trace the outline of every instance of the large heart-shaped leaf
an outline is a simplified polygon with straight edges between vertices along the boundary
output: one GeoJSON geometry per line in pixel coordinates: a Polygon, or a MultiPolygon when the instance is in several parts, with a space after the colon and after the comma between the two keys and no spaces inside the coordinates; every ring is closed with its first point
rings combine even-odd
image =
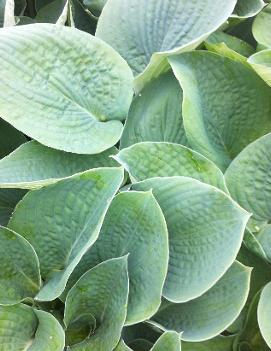
{"type": "Polygon", "coordinates": [[[0,158],[2,158],[7,155],[13,151],[23,143],[25,143],[27,140],[23,134],[18,131],[6,122],[4,120],[0,119],[0,158]]]}
{"type": "Polygon", "coordinates": [[[240,248],[244,231],[249,215],[223,192],[209,185],[200,182],[194,179],[185,177],[165,177],[149,179],[133,185],[133,190],[145,190],[152,189],[154,195],[162,209],[166,220],[169,234],[169,243],[170,255],[168,273],[164,288],[163,295],[168,299],[174,302],[183,302],[191,300],[201,295],[213,286],[233,263],[240,248]]]}
{"type": "Polygon", "coordinates": [[[35,25],[22,26],[3,29],[0,34],[0,74],[2,78],[0,84],[0,116],[21,131],[45,145],[58,149],[71,152],[85,154],[93,154],[98,153],[112,146],[119,140],[122,130],[122,120],[126,117],[132,97],[132,75],[126,62],[111,48],[100,40],[76,29],[52,24],[33,24],[35,25]]]}
{"type": "Polygon", "coordinates": [[[150,351],[166,351],[164,350],[171,351],[181,351],[181,343],[180,339],[181,335],[180,334],[173,331],[169,331],[164,333],[163,334],[157,341],[151,349],[150,351]]]}
{"type": "MultiPolygon", "coordinates": [[[[251,56],[248,60],[248,61],[261,78],[270,86],[271,86],[271,50],[264,50],[251,56]]],[[[271,12],[271,7],[270,10],[271,12]]]]}
{"type": "Polygon", "coordinates": [[[265,341],[270,348],[271,348],[271,332],[270,334],[271,328],[271,283],[268,283],[264,288],[261,294],[259,301],[257,313],[258,317],[258,321],[260,329],[260,331],[265,341]]]}
{"type": "Polygon", "coordinates": [[[121,139],[121,148],[129,146],[142,141],[165,141],[179,143],[184,145],[187,144],[187,140],[183,126],[182,113],[182,92],[179,84],[171,71],[166,72],[146,85],[142,91],[134,99],[131,105],[128,116],[121,139]]]}
{"type": "Polygon", "coordinates": [[[252,213],[255,220],[260,221],[267,221],[271,219],[271,183],[265,180],[271,176],[271,162],[270,158],[271,138],[271,134],[267,134],[247,146],[235,159],[230,165],[225,174],[226,183],[231,195],[243,208],[252,213]]]}
{"type": "Polygon", "coordinates": [[[5,226],[7,225],[13,212],[15,207],[17,204],[22,198],[26,193],[26,191],[25,190],[17,189],[0,189],[0,225],[5,226]]]}
{"type": "Polygon", "coordinates": [[[206,293],[194,300],[186,303],[176,304],[166,301],[163,302],[157,314],[152,317],[152,321],[156,324],[160,325],[164,330],[174,330],[178,332],[182,332],[182,340],[189,341],[201,341],[209,339],[217,335],[224,330],[234,321],[241,311],[244,306],[248,296],[250,279],[251,268],[246,267],[236,261],[219,281],[209,290],[206,293]]]}
{"type": "Polygon", "coordinates": [[[30,242],[36,251],[40,261],[41,277],[45,280],[45,284],[37,296],[38,300],[50,301],[59,296],[63,291],[69,276],[89,247],[94,243],[98,236],[105,214],[112,199],[123,179],[123,171],[119,168],[101,168],[82,173],[60,181],[54,184],[35,191],[29,192],[17,206],[8,227],[18,232],[30,242]]]}
{"type": "Polygon", "coordinates": [[[182,351],[232,351],[233,341],[235,337],[236,336],[228,336],[226,337],[222,336],[218,336],[214,338],[213,339],[201,342],[193,343],[186,342],[182,342],[182,351]]]}
{"type": "Polygon", "coordinates": [[[31,307],[21,304],[17,305],[11,306],[0,306],[0,339],[1,351],[63,351],[65,343],[65,336],[62,328],[57,320],[50,314],[46,312],[33,309],[31,307]]]}
{"type": "MultiPolygon", "coordinates": [[[[129,173],[130,177],[133,182],[140,181],[150,178],[156,177],[175,176],[185,176],[194,178],[201,181],[215,186],[227,192],[223,174],[215,164],[200,154],[193,150],[181,145],[170,143],[160,143],[142,142],[122,150],[114,157],[129,173]]],[[[0,163],[0,171],[1,169],[1,161],[0,163]]]]}
{"type": "Polygon", "coordinates": [[[28,297],[34,297],[40,289],[41,283],[38,258],[32,246],[20,235],[4,227],[0,227],[0,263],[1,267],[0,282],[0,304],[16,304],[28,297]]]}
{"type": "Polygon", "coordinates": [[[68,350],[89,351],[111,351],[118,343],[121,335],[121,331],[125,321],[128,297],[128,283],[127,260],[127,256],[109,260],[104,262],[93,268],[83,275],[70,291],[67,296],[65,307],[65,312],[64,321],[67,326],[82,313],[90,313],[97,321],[97,328],[94,333],[80,343],[70,346],[68,350]]]}
{"type": "Polygon", "coordinates": [[[184,0],[108,0],[99,19],[97,28],[96,35],[104,40],[114,48],[126,59],[130,66],[136,74],[141,73],[148,66],[147,73],[145,70],[145,75],[156,76],[168,66],[165,59],[165,56],[193,49],[199,45],[208,35],[217,29],[225,22],[232,12],[237,0],[230,0],[226,1],[222,0],[213,1],[209,0],[202,1],[192,0],[188,1],[184,0]]]}
{"type": "Polygon", "coordinates": [[[264,7],[266,5],[264,1],[262,0],[238,0],[235,8],[232,17],[236,17],[242,19],[252,17],[258,14],[264,7]]]}
{"type": "Polygon", "coordinates": [[[117,162],[108,156],[118,153],[115,147],[96,155],[77,155],[49,148],[40,144],[35,141],[31,141],[22,145],[12,153],[0,161],[0,188],[14,188],[35,189],[58,181],[58,180],[89,169],[103,167],[118,166],[117,162]]]}
{"type": "Polygon", "coordinates": [[[271,4],[269,4],[265,9],[258,14],[254,21],[252,29],[253,30],[253,34],[257,42],[264,47],[269,48],[271,48],[271,40],[270,36],[271,24],[271,4]]]}
{"type": "Polygon", "coordinates": [[[130,283],[128,308],[126,324],[134,324],[145,320],[153,315],[157,311],[161,301],[162,290],[166,276],[168,263],[168,240],[166,223],[161,210],[151,192],[122,192],[115,197],[111,204],[107,213],[97,241],[84,256],[81,261],[75,269],[71,277],[69,286],[75,283],[82,274],[99,263],[111,258],[118,257],[124,254],[129,254],[128,267],[130,283]]]}
{"type": "Polygon", "coordinates": [[[177,78],[178,78],[183,89],[183,115],[184,125],[189,143],[195,149],[214,162],[223,170],[228,166],[232,159],[238,155],[243,148],[256,139],[267,133],[271,130],[271,90],[252,69],[241,63],[228,58],[204,51],[196,51],[189,53],[184,53],[169,60],[177,78]]]}

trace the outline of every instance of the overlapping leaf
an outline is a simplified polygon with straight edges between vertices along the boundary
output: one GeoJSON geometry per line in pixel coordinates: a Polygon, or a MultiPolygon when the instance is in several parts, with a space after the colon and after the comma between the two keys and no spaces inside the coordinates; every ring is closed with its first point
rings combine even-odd
{"type": "Polygon", "coordinates": [[[7,225],[13,212],[15,207],[17,204],[22,198],[26,193],[26,191],[21,189],[0,189],[0,225],[5,226],[7,225]]]}
{"type": "Polygon", "coordinates": [[[129,173],[130,177],[133,182],[140,181],[150,178],[156,177],[183,176],[191,177],[201,181],[215,186],[227,192],[223,175],[219,168],[213,163],[203,156],[191,149],[181,145],[170,143],[158,143],[144,142],[133,145],[129,148],[123,149],[114,157],[129,173]]]}
{"type": "Polygon", "coordinates": [[[151,0],[147,1],[141,0],[108,0],[103,10],[98,23],[96,35],[104,40],[114,48],[126,59],[130,66],[137,75],[148,67],[147,76],[156,76],[168,66],[164,59],[165,55],[178,53],[182,51],[190,50],[196,47],[211,33],[217,29],[225,22],[232,12],[237,0],[229,0],[226,2],[221,0],[215,1],[206,0],[202,3],[195,0],[187,1],[181,0],[151,0]]]}
{"type": "Polygon", "coordinates": [[[51,24],[37,24],[3,29],[0,34],[0,74],[2,78],[0,84],[0,116],[26,134],[47,146],[66,151],[84,154],[93,154],[98,153],[112,146],[119,140],[122,130],[122,120],[126,117],[132,97],[132,75],[126,62],[111,48],[100,40],[87,34],[71,28],[51,24]],[[57,62],[54,57],[58,51],[57,62]],[[41,53],[36,61],[37,52],[41,53]]]}
{"type": "Polygon", "coordinates": [[[167,272],[168,256],[168,243],[166,223],[160,208],[151,192],[123,192],[115,197],[107,213],[97,241],[84,256],[72,275],[68,286],[75,282],[82,274],[99,263],[111,258],[118,257],[124,254],[129,254],[128,267],[130,283],[130,287],[128,309],[126,324],[134,324],[147,319],[153,315],[157,310],[161,301],[162,290],[167,272]]]}
{"type": "Polygon", "coordinates": [[[22,145],[12,153],[0,161],[0,188],[14,188],[35,189],[56,182],[60,179],[79,173],[92,168],[116,166],[119,165],[110,156],[117,153],[117,148],[111,148],[97,155],[78,155],[57,150],[43,146],[35,141],[31,141],[22,145]]]}
{"type": "Polygon", "coordinates": [[[270,334],[271,326],[271,283],[268,283],[264,288],[261,294],[259,301],[258,308],[257,312],[260,331],[265,341],[270,348],[271,348],[271,332],[270,334]]]}
{"type": "Polygon", "coordinates": [[[251,65],[253,68],[266,83],[270,86],[271,86],[271,50],[264,50],[251,56],[248,60],[248,61],[251,65]]]}
{"type": "Polygon", "coordinates": [[[121,330],[125,322],[128,294],[128,283],[127,260],[127,256],[106,261],[93,268],[83,275],[70,291],[66,300],[64,321],[67,326],[82,313],[90,313],[96,320],[97,324],[97,328],[94,333],[80,343],[70,346],[67,350],[90,351],[111,351],[117,344],[121,335],[121,330]]]}
{"type": "Polygon", "coordinates": [[[0,283],[0,305],[9,305],[18,303],[29,297],[34,297],[40,289],[41,283],[38,258],[32,246],[22,237],[18,234],[4,227],[0,227],[0,262],[1,266],[0,283]]]}
{"type": "Polygon", "coordinates": [[[271,184],[267,180],[271,173],[270,163],[271,164],[270,154],[271,140],[271,134],[267,134],[249,145],[240,153],[230,165],[225,174],[226,183],[232,197],[244,208],[253,214],[255,220],[260,221],[267,221],[271,219],[271,184]]]}
{"type": "Polygon", "coordinates": [[[84,254],[97,238],[107,209],[114,195],[123,181],[123,171],[118,168],[102,168],[82,173],[35,191],[29,192],[17,206],[8,227],[20,234],[30,242],[36,251],[40,261],[41,277],[45,280],[45,284],[37,296],[38,300],[50,301],[59,296],[63,291],[70,275],[84,254]]]}
{"type": "Polygon", "coordinates": [[[175,304],[164,300],[158,312],[151,320],[166,330],[174,330],[178,332],[182,332],[182,340],[189,341],[200,341],[209,339],[217,335],[224,330],[236,319],[244,306],[248,295],[251,269],[246,267],[236,261],[222,278],[209,290],[204,294],[196,299],[183,304],[175,304]]]}
{"type": "Polygon", "coordinates": [[[58,321],[50,314],[46,312],[33,309],[27,305],[19,304],[20,305],[8,306],[0,306],[0,339],[1,351],[25,351],[23,350],[32,351],[62,351],[65,343],[65,338],[63,330],[58,321]]]}
{"type": "Polygon", "coordinates": [[[182,92],[178,82],[171,71],[161,75],[148,84],[144,88],[134,99],[132,103],[121,139],[121,148],[126,147],[138,142],[147,141],[165,141],[178,143],[186,145],[187,141],[183,125],[181,104],[182,106],[182,92]]]}
{"type": "Polygon", "coordinates": [[[183,109],[183,115],[184,125],[189,143],[192,147],[214,162],[223,170],[228,166],[232,159],[236,157],[241,150],[251,142],[265,134],[271,130],[271,90],[252,70],[242,63],[209,52],[199,51],[184,53],[169,60],[176,76],[179,80],[184,92],[183,109]]]}
{"type": "Polygon", "coordinates": [[[163,294],[168,299],[175,302],[183,302],[191,300],[201,295],[213,286],[216,282],[226,271],[234,261],[241,245],[244,229],[249,215],[220,190],[191,178],[183,177],[164,177],[160,178],[154,178],[134,184],[132,189],[139,190],[147,190],[152,189],[154,195],[162,209],[166,220],[169,233],[169,243],[170,255],[168,273],[163,294]]]}
{"type": "Polygon", "coordinates": [[[261,45],[266,48],[270,48],[271,46],[270,30],[271,28],[271,5],[268,5],[265,9],[258,14],[254,21],[253,26],[253,34],[257,42],[261,45]]]}

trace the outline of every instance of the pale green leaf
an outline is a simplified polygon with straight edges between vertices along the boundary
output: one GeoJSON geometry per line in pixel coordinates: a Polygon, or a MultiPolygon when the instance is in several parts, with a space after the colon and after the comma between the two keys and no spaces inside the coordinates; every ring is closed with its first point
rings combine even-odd
{"type": "MultiPolygon", "coordinates": [[[[99,19],[97,28],[96,35],[107,42],[121,54],[126,60],[135,73],[138,74],[144,71],[143,76],[148,76],[147,80],[169,67],[164,57],[196,48],[206,37],[217,29],[225,22],[232,12],[237,0],[220,0],[214,1],[208,0],[202,1],[192,0],[188,1],[184,0],[108,0],[99,19]]],[[[139,76],[139,81],[143,78],[139,76]]]]}
{"type": "Polygon", "coordinates": [[[226,337],[222,336],[218,336],[214,338],[213,339],[201,342],[196,343],[182,342],[182,351],[232,351],[233,339],[234,341],[235,336],[228,336],[226,337]]]}
{"type": "Polygon", "coordinates": [[[113,167],[119,165],[110,156],[117,153],[117,149],[114,147],[96,155],[79,155],[65,152],[47,147],[40,144],[35,141],[31,141],[22,145],[12,153],[0,161],[0,188],[14,188],[35,189],[56,182],[61,179],[89,169],[101,167],[113,167]]]}
{"type": "Polygon", "coordinates": [[[16,304],[29,297],[34,297],[39,291],[41,283],[39,268],[39,262],[36,254],[32,246],[20,235],[4,227],[0,227],[0,263],[1,267],[0,280],[0,304],[7,305],[16,304]]]}
{"type": "Polygon", "coordinates": [[[243,208],[252,213],[254,218],[259,221],[271,220],[271,183],[265,180],[271,176],[271,161],[270,156],[271,138],[271,134],[267,134],[247,146],[234,160],[230,165],[225,174],[226,183],[231,195],[243,208]]]}
{"type": "Polygon", "coordinates": [[[259,13],[264,7],[266,5],[264,1],[262,0],[238,0],[235,8],[232,17],[236,17],[242,19],[253,17],[259,13]]]}
{"type": "Polygon", "coordinates": [[[68,347],[68,350],[97,351],[110,351],[117,346],[121,335],[121,331],[125,321],[128,298],[128,283],[127,260],[127,256],[113,259],[104,262],[93,268],[83,275],[70,291],[66,299],[64,320],[67,327],[81,312],[90,313],[97,320],[98,326],[94,333],[80,343],[68,347]]]}
{"type": "Polygon", "coordinates": [[[228,58],[207,51],[196,51],[189,53],[184,53],[174,58],[168,59],[183,89],[183,115],[184,125],[189,144],[195,149],[214,162],[223,170],[230,164],[231,160],[237,156],[248,144],[271,130],[271,90],[250,67],[228,58]]]}
{"type": "Polygon", "coordinates": [[[61,351],[64,349],[65,341],[64,331],[56,319],[49,313],[42,311],[35,310],[28,306],[21,304],[17,305],[11,306],[0,306],[0,347],[1,351],[61,351]]]}
{"type": "Polygon", "coordinates": [[[17,189],[0,189],[0,225],[5,226],[7,225],[13,212],[15,207],[17,204],[22,198],[26,193],[26,191],[25,190],[17,189]]]}
{"type": "Polygon", "coordinates": [[[233,50],[243,56],[248,57],[254,53],[254,51],[253,47],[244,41],[234,36],[228,34],[221,31],[217,31],[209,36],[205,41],[205,43],[210,44],[216,44],[225,43],[227,47],[233,50]]]}
{"type": "Polygon", "coordinates": [[[102,152],[112,146],[119,140],[123,127],[121,122],[127,115],[132,97],[132,74],[126,62],[110,47],[99,39],[72,28],[51,24],[35,24],[2,29],[0,36],[0,74],[2,78],[0,84],[0,113],[1,117],[18,129],[45,145],[65,151],[84,154],[93,154],[102,152]]]}
{"type": "Polygon", "coordinates": [[[76,175],[35,191],[29,192],[17,206],[8,227],[18,232],[30,242],[36,251],[40,261],[41,276],[46,283],[36,297],[39,300],[49,301],[58,297],[63,291],[70,275],[84,254],[97,238],[106,212],[113,197],[123,180],[123,171],[119,168],[100,168],[76,175]]]}
{"type": "Polygon", "coordinates": [[[248,60],[248,62],[262,79],[270,86],[271,86],[271,50],[264,50],[251,56],[248,60]]]}
{"type": "Polygon", "coordinates": [[[163,302],[157,314],[150,319],[156,324],[159,325],[165,330],[174,330],[177,332],[182,332],[182,340],[187,341],[203,341],[216,336],[223,331],[237,318],[245,304],[248,296],[249,290],[250,277],[251,269],[242,265],[236,261],[219,281],[209,290],[206,293],[194,300],[186,303],[176,304],[166,301],[163,302]]]}
{"type": "Polygon", "coordinates": [[[182,113],[182,92],[179,84],[171,70],[146,85],[142,91],[135,97],[131,105],[128,116],[121,139],[121,148],[129,146],[142,141],[165,141],[179,143],[185,145],[187,142],[183,126],[182,113]]]}
{"type": "Polygon", "coordinates": [[[180,338],[181,336],[180,334],[173,331],[169,331],[164,333],[163,334],[160,338],[159,338],[151,349],[150,351],[166,351],[164,350],[171,351],[181,351],[181,342],[180,338]]]}
{"type": "MultiPolygon", "coordinates": [[[[130,177],[133,182],[140,181],[150,178],[156,177],[175,176],[187,176],[215,186],[225,191],[227,191],[223,174],[217,166],[206,158],[195,151],[191,149],[181,145],[171,143],[159,142],[161,143],[143,142],[121,150],[114,158],[129,172],[130,177]]],[[[1,169],[1,161],[0,163],[0,171],[1,169]]]]}
{"type": "Polygon", "coordinates": [[[0,119],[0,159],[7,155],[13,151],[22,144],[26,142],[27,140],[25,136],[10,125],[6,122],[4,120],[0,119]]]}
{"type": "Polygon", "coordinates": [[[68,287],[75,283],[82,274],[99,263],[111,258],[118,257],[125,254],[129,254],[128,263],[128,268],[130,283],[129,299],[126,325],[138,323],[145,320],[153,315],[157,311],[161,301],[162,290],[166,276],[168,263],[168,242],[167,229],[164,217],[160,208],[151,192],[122,192],[116,196],[112,202],[106,215],[97,241],[83,257],[71,276],[68,287]]]}
{"type": "Polygon", "coordinates": [[[182,111],[182,92],[180,86],[173,73],[170,71],[149,82],[144,89],[134,99],[130,108],[127,120],[121,138],[121,148],[129,146],[142,141],[167,141],[187,145],[187,140],[183,126],[182,111]]]}
{"type": "Polygon", "coordinates": [[[253,30],[253,34],[257,42],[267,48],[271,48],[271,39],[270,35],[271,27],[271,4],[269,4],[265,9],[258,14],[254,21],[252,29],[253,30]]]}
{"type": "Polygon", "coordinates": [[[257,314],[258,316],[258,321],[260,329],[260,331],[265,341],[270,348],[271,348],[271,283],[268,283],[264,288],[261,294],[258,306],[257,314]]]}
{"type": "Polygon", "coordinates": [[[134,184],[133,189],[142,191],[152,189],[154,195],[162,209],[166,220],[169,234],[169,243],[170,255],[168,273],[163,294],[166,298],[174,302],[186,302],[199,296],[211,288],[233,263],[240,248],[244,231],[249,215],[224,193],[214,187],[200,182],[194,179],[185,177],[164,177],[160,178],[154,178],[134,184]]]}

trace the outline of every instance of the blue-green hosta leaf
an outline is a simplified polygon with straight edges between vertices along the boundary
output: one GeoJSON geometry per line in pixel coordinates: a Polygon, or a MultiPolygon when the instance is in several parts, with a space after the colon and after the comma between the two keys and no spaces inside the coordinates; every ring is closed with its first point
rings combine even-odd
{"type": "Polygon", "coordinates": [[[89,169],[101,167],[113,167],[118,165],[116,161],[108,157],[117,153],[117,149],[114,147],[96,155],[79,155],[65,152],[47,147],[34,141],[31,141],[22,145],[12,153],[0,161],[0,188],[14,188],[35,189],[56,182],[61,179],[89,169]]]}
{"type": "Polygon", "coordinates": [[[132,351],[132,349],[125,344],[123,340],[120,341],[120,342],[114,350],[115,351],[132,351]]]}
{"type": "Polygon", "coordinates": [[[83,5],[92,13],[96,16],[99,16],[101,14],[102,10],[105,5],[107,1],[108,0],[83,0],[83,5]]]}
{"type": "Polygon", "coordinates": [[[217,31],[209,36],[205,41],[205,45],[212,44],[216,45],[217,44],[225,43],[226,44],[228,48],[245,57],[248,57],[254,53],[254,51],[253,47],[244,41],[234,36],[228,34],[221,31],[217,31]]]}
{"type": "Polygon", "coordinates": [[[102,152],[112,146],[119,140],[123,127],[121,122],[127,115],[132,97],[132,74],[126,62],[111,48],[99,39],[72,28],[51,24],[36,24],[32,25],[13,27],[3,29],[0,34],[0,74],[2,78],[0,84],[0,116],[21,131],[45,145],[65,151],[84,154],[93,154],[102,152]]]}
{"type": "Polygon", "coordinates": [[[36,22],[41,23],[56,23],[61,25],[65,25],[68,15],[68,7],[69,1],[67,0],[55,0],[48,4],[47,4],[40,9],[37,13],[37,14],[35,18],[36,22]]]}
{"type": "Polygon", "coordinates": [[[184,146],[176,144],[160,142],[161,143],[146,142],[142,142],[125,149],[123,149],[114,157],[129,173],[130,177],[133,182],[140,181],[150,178],[156,177],[175,176],[187,176],[215,186],[227,192],[223,174],[217,166],[206,158],[195,151],[184,146]]]}
{"type": "Polygon", "coordinates": [[[182,91],[172,71],[168,71],[167,73],[161,75],[146,85],[142,91],[134,99],[131,105],[128,116],[121,139],[121,148],[129,146],[141,141],[165,141],[179,143],[185,145],[187,142],[183,125],[181,103],[182,105],[182,91]]]}
{"type": "Polygon", "coordinates": [[[0,189],[0,225],[5,226],[7,225],[13,212],[15,207],[17,204],[22,198],[26,193],[26,191],[25,190],[17,189],[0,189]]]}
{"type": "Polygon", "coordinates": [[[230,0],[226,1],[222,0],[213,1],[209,0],[202,1],[192,0],[188,1],[184,0],[108,0],[99,19],[97,28],[96,35],[107,42],[121,54],[127,61],[135,73],[138,74],[144,71],[143,76],[148,76],[148,79],[153,76],[158,76],[160,72],[168,67],[165,56],[174,54],[196,48],[206,37],[217,29],[225,22],[232,12],[237,0],[230,0]]]}
{"type": "Polygon", "coordinates": [[[164,333],[163,333],[153,346],[150,351],[166,351],[164,350],[171,351],[181,351],[181,338],[180,340],[181,335],[180,334],[173,331],[168,331],[164,333]]]}
{"type": "Polygon", "coordinates": [[[89,247],[96,241],[106,212],[113,197],[123,180],[123,171],[119,168],[100,168],[76,175],[35,191],[29,192],[17,206],[8,226],[23,236],[31,243],[38,255],[40,262],[41,275],[45,284],[37,296],[38,300],[50,301],[59,296],[63,291],[69,276],[89,247]]]}
{"type": "Polygon", "coordinates": [[[130,285],[128,309],[127,315],[126,324],[134,324],[145,320],[153,315],[157,310],[161,302],[162,291],[167,272],[168,260],[168,242],[167,229],[164,217],[160,208],[151,192],[123,192],[117,195],[112,202],[106,215],[97,241],[83,257],[81,261],[75,269],[71,277],[69,286],[75,283],[82,274],[99,263],[111,258],[118,257],[121,255],[129,253],[128,266],[130,285]]]}
{"type": "Polygon", "coordinates": [[[234,341],[235,336],[228,336],[226,337],[222,336],[218,336],[214,338],[213,339],[197,343],[182,342],[182,351],[232,351],[233,339],[234,341]]]}
{"type": "Polygon", "coordinates": [[[242,19],[248,18],[252,17],[256,15],[263,9],[266,4],[263,0],[238,0],[235,8],[232,17],[236,17],[242,19]]]}
{"type": "Polygon", "coordinates": [[[236,157],[244,147],[256,139],[267,133],[271,130],[271,90],[250,67],[228,58],[207,51],[196,51],[189,53],[184,53],[176,57],[168,59],[183,89],[183,120],[189,144],[195,149],[214,162],[224,171],[232,159],[236,157]]]}
{"type": "Polygon", "coordinates": [[[13,151],[22,144],[26,142],[27,140],[25,136],[10,125],[6,122],[4,120],[0,119],[0,159],[7,155],[13,151]]]}
{"type": "Polygon", "coordinates": [[[260,331],[265,341],[270,348],[271,348],[271,283],[268,283],[264,288],[261,294],[259,301],[257,313],[259,326],[260,327],[260,331]]]}
{"type": "Polygon", "coordinates": [[[1,351],[63,351],[65,343],[65,336],[62,328],[57,320],[50,314],[46,312],[33,309],[31,307],[21,304],[17,305],[11,306],[0,306],[0,339],[1,351]]]}
{"type": "Polygon", "coordinates": [[[213,286],[231,265],[234,261],[241,245],[244,231],[249,215],[224,193],[214,187],[200,182],[194,179],[185,177],[165,177],[161,178],[154,178],[134,184],[133,189],[142,191],[152,189],[154,195],[162,209],[166,220],[169,234],[169,247],[170,255],[168,272],[163,294],[167,299],[176,302],[185,302],[193,299],[201,295],[213,286]]]}
{"type": "Polygon", "coordinates": [[[271,225],[269,224],[268,224],[256,235],[257,240],[263,249],[264,253],[266,254],[267,258],[271,264],[271,225]]]}
{"type": "Polygon", "coordinates": [[[271,183],[265,180],[271,176],[271,161],[270,157],[271,137],[271,133],[260,138],[249,145],[235,158],[228,168],[225,174],[226,183],[231,195],[243,208],[252,213],[255,220],[260,221],[267,221],[271,219],[271,183]]]}
{"type": "Polygon", "coordinates": [[[41,284],[39,269],[39,264],[37,256],[32,246],[20,235],[4,227],[0,227],[0,263],[1,267],[0,280],[0,304],[5,305],[18,303],[28,297],[34,297],[39,291],[41,284]]]}
{"type": "Polygon", "coordinates": [[[268,258],[263,246],[259,240],[259,234],[255,235],[247,228],[246,229],[244,237],[244,244],[248,249],[261,258],[268,261],[268,258]]]}
{"type": "Polygon", "coordinates": [[[264,50],[251,56],[248,60],[248,62],[263,80],[270,86],[271,86],[271,50],[264,50]]]}
{"type": "Polygon", "coordinates": [[[192,301],[180,304],[176,304],[166,301],[163,302],[158,313],[150,319],[156,324],[161,326],[165,330],[174,330],[177,332],[182,332],[182,340],[189,341],[203,341],[216,336],[223,331],[237,318],[245,304],[248,296],[249,290],[250,277],[251,269],[242,265],[236,261],[219,281],[203,295],[192,301]]]}
{"type": "Polygon", "coordinates": [[[254,23],[252,28],[254,37],[258,43],[264,47],[269,48],[271,48],[271,39],[270,35],[271,25],[271,4],[269,4],[264,10],[259,13],[255,19],[254,23]]]}
{"type": "Polygon", "coordinates": [[[66,299],[64,320],[66,327],[81,313],[90,313],[97,321],[97,328],[94,333],[80,343],[70,346],[67,350],[78,351],[111,351],[118,344],[126,316],[128,297],[128,285],[127,256],[113,259],[104,262],[96,266],[84,274],[73,287],[69,292],[66,299]]]}

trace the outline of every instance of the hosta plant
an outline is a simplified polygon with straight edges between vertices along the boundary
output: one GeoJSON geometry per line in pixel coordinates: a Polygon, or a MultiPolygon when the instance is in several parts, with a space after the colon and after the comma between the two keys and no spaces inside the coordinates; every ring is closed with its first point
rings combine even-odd
{"type": "Polygon", "coordinates": [[[271,351],[271,17],[271,5],[261,0],[0,0],[0,341],[0,351],[271,351]]]}

